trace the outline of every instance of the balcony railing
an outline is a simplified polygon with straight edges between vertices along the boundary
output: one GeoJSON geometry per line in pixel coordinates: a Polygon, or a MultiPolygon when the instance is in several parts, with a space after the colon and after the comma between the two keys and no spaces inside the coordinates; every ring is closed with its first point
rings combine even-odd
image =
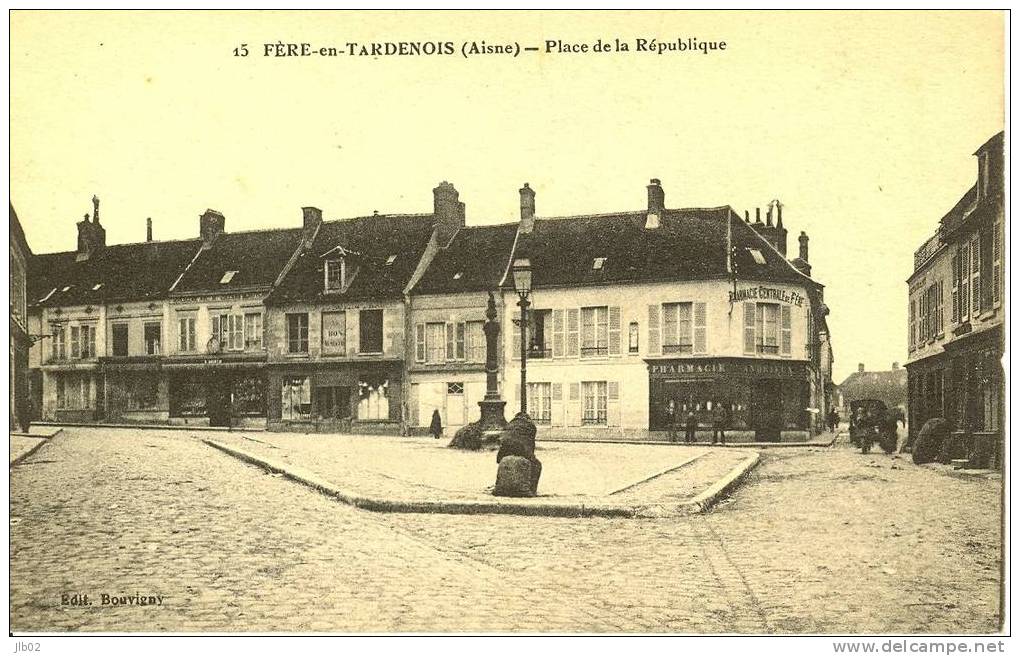
{"type": "Polygon", "coordinates": [[[604,356],[608,355],[608,346],[591,346],[587,347],[583,347],[580,349],[582,357],[591,357],[604,356]]]}
{"type": "Polygon", "coordinates": [[[665,354],[686,354],[693,353],[693,344],[664,344],[661,351],[665,354]]]}
{"type": "Polygon", "coordinates": [[[527,356],[530,359],[547,359],[552,357],[552,348],[546,348],[541,345],[533,345],[528,349],[527,356]]]}
{"type": "Polygon", "coordinates": [[[780,351],[778,345],[758,344],[757,347],[757,352],[764,354],[776,354],[780,351]]]}

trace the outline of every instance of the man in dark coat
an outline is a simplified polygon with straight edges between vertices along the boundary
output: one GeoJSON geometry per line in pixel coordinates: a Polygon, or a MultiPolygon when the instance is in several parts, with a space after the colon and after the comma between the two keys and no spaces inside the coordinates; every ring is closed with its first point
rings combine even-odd
{"type": "Polygon", "coordinates": [[[698,425],[697,418],[693,410],[688,413],[686,421],[685,442],[688,443],[693,443],[695,440],[695,433],[698,425]]]}
{"type": "Polygon", "coordinates": [[[725,444],[725,429],[728,423],[727,410],[722,403],[716,403],[713,414],[713,425],[712,444],[715,444],[718,438],[720,444],[725,444]]]}
{"type": "Polygon", "coordinates": [[[432,415],[429,431],[437,440],[442,436],[443,432],[441,417],[438,409],[435,409],[432,415]]]}

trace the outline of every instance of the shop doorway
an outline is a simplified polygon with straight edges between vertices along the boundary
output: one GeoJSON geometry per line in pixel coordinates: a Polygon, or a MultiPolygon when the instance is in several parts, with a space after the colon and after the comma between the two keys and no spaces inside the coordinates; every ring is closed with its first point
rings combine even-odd
{"type": "Polygon", "coordinates": [[[779,442],[782,425],[783,410],[782,405],[782,391],[780,381],[767,379],[757,381],[752,390],[750,409],[750,425],[755,431],[755,441],[768,442],[779,442]]]}
{"type": "Polygon", "coordinates": [[[226,378],[221,379],[215,378],[209,381],[207,388],[207,407],[210,426],[229,427],[231,423],[231,380],[226,378]]]}

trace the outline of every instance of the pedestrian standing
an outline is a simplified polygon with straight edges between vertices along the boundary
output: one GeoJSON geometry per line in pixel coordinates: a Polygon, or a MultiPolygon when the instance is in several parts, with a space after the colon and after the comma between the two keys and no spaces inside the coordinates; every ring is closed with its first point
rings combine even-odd
{"type": "Polygon", "coordinates": [[[674,443],[678,441],[678,427],[679,423],[678,418],[678,409],[674,400],[670,399],[667,405],[666,411],[667,417],[666,416],[669,442],[674,443]]]}
{"type": "Polygon", "coordinates": [[[712,444],[716,444],[717,438],[721,444],[725,444],[725,435],[724,431],[727,423],[727,414],[722,403],[717,403],[714,410],[713,417],[713,425],[712,444]]]}
{"type": "Polygon", "coordinates": [[[695,440],[695,434],[698,422],[694,411],[692,409],[687,416],[686,422],[685,443],[693,443],[695,440]]]}
{"type": "Polygon", "coordinates": [[[434,409],[431,420],[430,428],[430,432],[434,437],[435,439],[439,439],[443,433],[442,421],[438,409],[434,409]]]}

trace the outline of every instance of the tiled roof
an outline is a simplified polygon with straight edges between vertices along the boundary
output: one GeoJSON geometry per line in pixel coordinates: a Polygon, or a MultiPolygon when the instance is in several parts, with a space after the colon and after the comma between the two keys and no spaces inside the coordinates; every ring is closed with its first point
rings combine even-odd
{"type": "Polygon", "coordinates": [[[34,255],[30,260],[28,275],[29,303],[45,306],[97,304],[119,301],[144,300],[162,298],[199,251],[201,240],[194,239],[177,241],[158,241],[108,246],[88,259],[80,262],[76,261],[76,251],[34,255]]]}
{"type": "MultiPolygon", "coordinates": [[[[732,222],[732,243],[736,248],[735,262],[738,278],[780,282],[811,283],[811,279],[800,273],[727,206],[718,208],[666,210],[660,220],[660,227],[653,229],[644,228],[647,215],[646,211],[552,219],[537,219],[532,233],[520,236],[514,258],[527,257],[533,269],[534,286],[594,284],[617,282],[663,281],[705,278],[727,275],[727,218],[732,222]],[[595,266],[598,258],[605,259],[595,266]]],[[[512,285],[508,277],[503,286],[512,285]]]]}
{"type": "Polygon", "coordinates": [[[228,292],[233,290],[266,289],[272,285],[298,247],[302,237],[302,228],[222,233],[215,238],[210,247],[202,252],[175,288],[173,293],[218,292],[228,292]],[[230,271],[236,272],[232,276],[224,277],[230,271]]]}
{"type": "Polygon", "coordinates": [[[416,268],[433,232],[433,215],[377,215],[343,220],[323,222],[312,245],[302,253],[279,286],[270,295],[266,302],[312,301],[335,300],[340,302],[400,297],[416,268]],[[339,247],[353,254],[351,262],[356,264],[357,271],[344,294],[324,294],[323,255],[339,247]]]}
{"type": "Polygon", "coordinates": [[[493,290],[497,288],[507,268],[517,230],[518,223],[467,227],[459,230],[449,246],[440,250],[411,292],[417,294],[435,294],[493,290]]]}

